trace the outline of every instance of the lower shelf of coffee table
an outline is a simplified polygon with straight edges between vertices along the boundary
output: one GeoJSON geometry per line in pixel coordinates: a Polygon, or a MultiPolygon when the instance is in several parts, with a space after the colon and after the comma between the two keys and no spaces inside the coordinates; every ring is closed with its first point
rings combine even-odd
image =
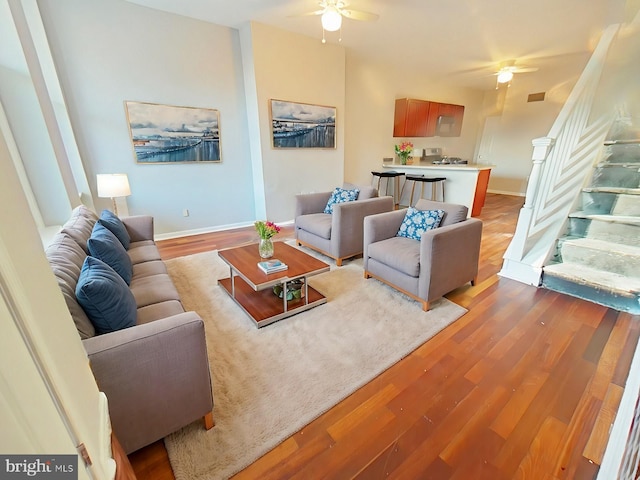
{"type": "Polygon", "coordinates": [[[310,309],[327,302],[326,298],[319,292],[310,286],[308,286],[308,303],[304,298],[293,300],[287,302],[287,310],[285,313],[283,299],[275,295],[271,288],[257,291],[253,290],[242,278],[235,276],[235,298],[232,294],[231,279],[229,278],[220,279],[218,283],[255,323],[259,329],[260,328],[282,319],[310,309]]]}

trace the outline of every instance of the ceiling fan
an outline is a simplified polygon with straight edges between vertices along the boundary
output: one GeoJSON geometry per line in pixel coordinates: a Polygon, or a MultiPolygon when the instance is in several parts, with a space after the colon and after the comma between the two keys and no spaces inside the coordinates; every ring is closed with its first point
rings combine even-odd
{"type": "Polygon", "coordinates": [[[515,65],[516,61],[514,60],[509,60],[500,63],[498,71],[493,74],[496,75],[496,89],[498,89],[499,85],[505,83],[509,86],[512,79],[515,73],[525,73],[537,71],[539,69],[536,67],[532,67],[521,65],[517,66],[515,65]]]}
{"type": "Polygon", "coordinates": [[[321,16],[321,22],[323,30],[323,36],[322,43],[326,43],[324,33],[327,31],[333,32],[341,29],[343,17],[349,19],[363,21],[375,21],[380,17],[376,14],[347,8],[349,5],[345,2],[341,0],[321,0],[317,3],[321,9],[303,14],[300,16],[317,15],[321,16]]]}

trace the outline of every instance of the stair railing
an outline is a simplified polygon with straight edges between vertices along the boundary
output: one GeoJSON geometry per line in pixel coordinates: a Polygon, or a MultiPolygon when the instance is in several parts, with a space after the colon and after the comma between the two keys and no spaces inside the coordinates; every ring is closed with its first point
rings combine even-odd
{"type": "Polygon", "coordinates": [[[602,146],[613,120],[613,115],[605,114],[591,120],[594,101],[609,50],[619,28],[619,24],[613,24],[605,30],[595,50],[547,136],[533,140],[532,168],[527,187],[525,202],[520,212],[514,236],[504,255],[504,261],[500,275],[532,285],[539,286],[542,275],[542,268],[553,252],[557,240],[566,224],[567,218],[584,183],[591,174],[591,168],[600,155],[602,146]]]}

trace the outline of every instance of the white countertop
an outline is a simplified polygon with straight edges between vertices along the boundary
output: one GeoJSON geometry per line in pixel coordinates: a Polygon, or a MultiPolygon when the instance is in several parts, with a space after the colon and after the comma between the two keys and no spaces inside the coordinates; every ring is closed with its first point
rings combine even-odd
{"type": "Polygon", "coordinates": [[[400,168],[405,169],[436,169],[441,170],[472,171],[489,170],[495,167],[494,165],[486,164],[436,164],[424,162],[418,162],[416,163],[403,165],[396,162],[392,162],[390,163],[384,163],[381,167],[396,169],[400,168]]]}

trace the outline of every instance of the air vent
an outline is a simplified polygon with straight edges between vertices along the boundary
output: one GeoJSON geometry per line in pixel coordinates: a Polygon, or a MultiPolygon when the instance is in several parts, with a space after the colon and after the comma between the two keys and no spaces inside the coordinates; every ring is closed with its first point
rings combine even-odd
{"type": "Polygon", "coordinates": [[[545,92],[540,92],[538,93],[533,93],[528,95],[528,99],[527,102],[535,102],[544,101],[545,96],[545,92]]]}

